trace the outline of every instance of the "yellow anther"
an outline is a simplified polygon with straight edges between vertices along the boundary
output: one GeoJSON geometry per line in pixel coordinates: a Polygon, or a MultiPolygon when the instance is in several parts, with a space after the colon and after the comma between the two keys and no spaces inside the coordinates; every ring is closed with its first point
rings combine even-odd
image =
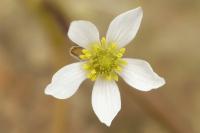
{"type": "Polygon", "coordinates": [[[91,73],[88,73],[87,76],[87,78],[91,79],[92,81],[96,80],[96,75],[91,73]]]}
{"type": "Polygon", "coordinates": [[[89,72],[87,75],[87,79],[88,77],[90,79],[92,76],[89,72]]]}
{"type": "Polygon", "coordinates": [[[107,75],[106,78],[107,80],[111,80],[112,78],[112,76],[111,75],[107,75]]]}
{"type": "Polygon", "coordinates": [[[122,48],[118,51],[123,54],[124,54],[126,50],[125,48],[122,48]]]}
{"type": "Polygon", "coordinates": [[[106,45],[106,41],[105,37],[102,37],[101,42],[102,45],[106,45]]]}
{"type": "Polygon", "coordinates": [[[96,74],[96,70],[94,69],[89,73],[94,74],[96,74]]]}
{"type": "Polygon", "coordinates": [[[92,46],[92,50],[95,52],[98,52],[100,44],[99,46],[99,44],[95,44],[92,46]]]}
{"type": "Polygon", "coordinates": [[[85,54],[85,57],[90,58],[91,56],[91,52],[90,54],[89,52],[85,54]]]}
{"type": "Polygon", "coordinates": [[[120,72],[121,72],[122,68],[119,66],[118,65],[115,69],[115,71],[120,72]]]}
{"type": "Polygon", "coordinates": [[[85,49],[83,49],[82,52],[84,54],[89,53],[89,51],[85,49]]]}
{"type": "Polygon", "coordinates": [[[92,76],[90,79],[93,81],[97,80],[96,79],[96,75],[92,76]]]}
{"type": "Polygon", "coordinates": [[[83,69],[88,70],[89,70],[90,66],[91,65],[85,64],[83,64],[83,69]]]}
{"type": "Polygon", "coordinates": [[[117,56],[119,58],[120,58],[124,55],[122,53],[118,53],[117,56]]]}
{"type": "Polygon", "coordinates": [[[112,49],[116,49],[117,48],[116,44],[112,43],[111,46],[112,49]]]}
{"type": "Polygon", "coordinates": [[[120,64],[125,65],[127,65],[127,61],[126,61],[122,59],[120,60],[120,64]]]}
{"type": "Polygon", "coordinates": [[[85,55],[80,55],[79,58],[81,59],[85,59],[85,55]]]}
{"type": "Polygon", "coordinates": [[[118,75],[114,73],[112,75],[112,79],[115,79],[113,80],[118,81],[118,75]]]}
{"type": "Polygon", "coordinates": [[[80,55],[80,57],[79,55],[80,59],[85,60],[90,58],[90,56],[88,55],[80,55]]]}

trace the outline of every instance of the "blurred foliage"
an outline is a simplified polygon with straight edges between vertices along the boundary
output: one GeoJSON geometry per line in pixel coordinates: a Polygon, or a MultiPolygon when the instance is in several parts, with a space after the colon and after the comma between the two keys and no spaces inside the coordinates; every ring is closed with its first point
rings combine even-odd
{"type": "Polygon", "coordinates": [[[76,133],[133,133],[200,133],[200,103],[199,77],[200,71],[200,55],[199,51],[200,33],[199,27],[200,21],[200,0],[153,0],[149,1],[123,0],[56,0],[1,0],[0,3],[0,105],[0,132],[3,133],[76,133]],[[167,84],[160,89],[145,93],[136,90],[129,87],[120,79],[119,83],[122,99],[122,109],[109,128],[99,122],[92,110],[91,103],[91,97],[92,83],[89,81],[84,82],[80,89],[72,98],[65,100],[59,100],[44,95],[43,90],[50,81],[53,74],[60,68],[65,65],[77,61],[68,55],[71,46],[76,45],[69,41],[66,35],[70,22],[76,19],[82,19],[91,21],[97,25],[102,35],[104,35],[110,21],[117,15],[123,12],[141,5],[144,11],[144,18],[139,33],[131,44],[127,46],[127,51],[126,56],[144,59],[149,61],[157,72],[166,79],[167,84]]]}

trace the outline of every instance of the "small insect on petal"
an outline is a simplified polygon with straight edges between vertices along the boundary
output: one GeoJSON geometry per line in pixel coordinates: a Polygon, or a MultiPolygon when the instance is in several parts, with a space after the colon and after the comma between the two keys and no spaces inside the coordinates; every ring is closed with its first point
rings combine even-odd
{"type": "Polygon", "coordinates": [[[69,52],[71,56],[78,60],[82,59],[79,57],[82,53],[83,48],[79,46],[73,46],[71,47],[69,52]]]}

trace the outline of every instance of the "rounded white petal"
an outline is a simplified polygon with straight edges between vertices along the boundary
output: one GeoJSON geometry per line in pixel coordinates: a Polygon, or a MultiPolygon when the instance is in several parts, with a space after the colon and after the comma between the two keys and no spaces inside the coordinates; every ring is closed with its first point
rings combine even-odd
{"type": "Polygon", "coordinates": [[[113,81],[104,80],[100,79],[97,79],[94,85],[94,87],[92,93],[92,106],[95,113],[101,122],[107,124],[105,125],[110,126],[112,121],[119,111],[120,111],[121,107],[121,102],[120,93],[117,84],[113,81]]]}
{"type": "Polygon", "coordinates": [[[126,83],[133,87],[134,87],[139,90],[144,91],[149,91],[149,90],[158,88],[165,84],[165,80],[161,77],[156,74],[151,67],[149,63],[143,60],[135,59],[124,58],[125,61],[127,61],[127,65],[125,66],[120,74],[120,76],[124,79],[126,83]]]}
{"type": "Polygon", "coordinates": [[[140,26],[141,21],[143,16],[143,12],[141,7],[138,7],[138,8],[131,10],[121,14],[114,19],[110,24],[108,29],[106,37],[108,42],[114,42],[118,44],[120,46],[118,47],[123,47],[129,43],[135,36],[140,26]]]}
{"type": "Polygon", "coordinates": [[[84,70],[82,70],[82,63],[84,62],[78,62],[80,63],[75,63],[65,66],[59,70],[59,71],[55,73],[52,79],[52,82],[46,87],[45,92],[46,95],[51,95],[59,99],[65,99],[71,97],[78,89],[80,85],[86,78],[84,70]]]}
{"type": "Polygon", "coordinates": [[[73,21],[70,25],[68,33],[68,37],[75,43],[84,48],[88,48],[88,45],[95,42],[99,42],[99,32],[95,25],[92,23],[88,21],[84,21],[80,20],[81,21],[73,21]]]}

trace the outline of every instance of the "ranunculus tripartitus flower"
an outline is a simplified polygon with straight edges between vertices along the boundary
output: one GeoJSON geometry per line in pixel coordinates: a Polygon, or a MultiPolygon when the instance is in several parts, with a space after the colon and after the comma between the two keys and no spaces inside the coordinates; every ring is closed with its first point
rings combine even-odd
{"type": "Polygon", "coordinates": [[[73,21],[69,27],[68,36],[73,42],[84,48],[80,57],[81,61],[79,62],[70,64],[65,66],[55,73],[50,84],[45,88],[45,94],[53,96],[60,99],[65,99],[71,97],[78,89],[80,85],[84,80],[88,78],[95,82],[92,93],[92,106],[95,113],[101,122],[107,124],[105,125],[110,126],[112,121],[117,114],[121,108],[121,101],[119,89],[116,83],[118,80],[118,75],[122,77],[126,83],[135,88],[142,91],[147,91],[158,88],[165,84],[165,80],[157,75],[153,70],[148,62],[138,59],[127,58],[123,58],[123,53],[124,55],[126,49],[124,48],[135,36],[140,26],[141,21],[143,16],[143,12],[141,7],[136,8],[121,14],[115,18],[110,24],[107,32],[105,37],[100,38],[99,33],[95,25],[88,21],[73,21]]]}

